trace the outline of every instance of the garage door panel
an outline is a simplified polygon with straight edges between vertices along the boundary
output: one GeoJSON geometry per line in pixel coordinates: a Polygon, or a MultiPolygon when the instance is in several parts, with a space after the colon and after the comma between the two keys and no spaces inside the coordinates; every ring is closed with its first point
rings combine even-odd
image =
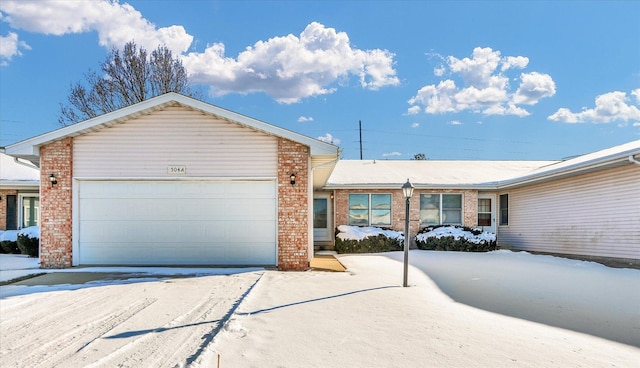
{"type": "Polygon", "coordinates": [[[276,265],[276,187],[274,181],[186,181],[164,182],[140,181],[79,181],[79,264],[168,265],[238,265],[252,264],[276,265]]]}

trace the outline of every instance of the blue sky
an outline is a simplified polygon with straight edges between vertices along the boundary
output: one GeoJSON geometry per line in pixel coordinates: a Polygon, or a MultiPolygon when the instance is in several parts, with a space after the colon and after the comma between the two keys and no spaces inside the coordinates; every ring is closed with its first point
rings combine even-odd
{"type": "Polygon", "coordinates": [[[360,158],[358,123],[361,119],[364,159],[408,159],[421,152],[431,159],[528,160],[564,158],[640,139],[640,2],[636,1],[145,1],[1,1],[0,8],[0,144],[4,146],[58,128],[59,104],[66,101],[71,84],[81,80],[89,69],[97,70],[111,47],[120,47],[131,39],[151,51],[162,42],[183,59],[194,87],[203,89],[206,102],[313,137],[330,140],[342,147],[344,159],[360,158]]]}

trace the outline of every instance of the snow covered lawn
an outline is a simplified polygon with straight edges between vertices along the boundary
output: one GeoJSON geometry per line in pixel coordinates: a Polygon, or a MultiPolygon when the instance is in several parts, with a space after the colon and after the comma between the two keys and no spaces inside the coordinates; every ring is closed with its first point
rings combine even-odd
{"type": "MultiPolygon", "coordinates": [[[[553,301],[558,308],[569,306],[587,325],[594,322],[582,313],[581,306],[597,300],[602,314],[613,323],[624,320],[630,329],[640,330],[639,288],[640,270],[611,269],[590,263],[502,251],[476,255],[463,253],[412,251],[408,288],[401,288],[402,271],[401,252],[372,255],[346,255],[339,258],[350,270],[346,273],[255,271],[233,274],[96,286],[77,290],[42,291],[0,299],[0,358],[6,366],[29,367],[37,366],[86,367],[95,366],[216,367],[219,356],[221,367],[621,367],[635,367],[640,359],[640,348],[566,329],[476,308],[454,301],[439,289],[436,283],[456,299],[466,290],[480,295],[492,288],[504,291],[496,303],[527,296],[533,301],[542,297],[553,301]],[[592,288],[584,284],[575,291],[567,290],[602,277],[607,279],[592,288]],[[463,273],[459,278],[448,279],[443,269],[452,269],[463,273]],[[531,279],[517,277],[518,273],[530,274],[531,279]],[[426,268],[435,282],[419,269],[426,268]]],[[[18,286],[1,286],[6,291],[18,286]]]]}

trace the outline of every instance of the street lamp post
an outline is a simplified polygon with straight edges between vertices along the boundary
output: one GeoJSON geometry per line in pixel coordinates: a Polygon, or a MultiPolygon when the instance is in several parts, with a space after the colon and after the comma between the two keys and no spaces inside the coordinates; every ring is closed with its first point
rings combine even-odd
{"type": "Polygon", "coordinates": [[[405,223],[404,242],[404,268],[403,287],[408,287],[408,266],[409,244],[409,221],[410,203],[410,199],[413,193],[414,187],[410,182],[408,178],[407,181],[402,187],[403,193],[406,203],[405,223]]]}

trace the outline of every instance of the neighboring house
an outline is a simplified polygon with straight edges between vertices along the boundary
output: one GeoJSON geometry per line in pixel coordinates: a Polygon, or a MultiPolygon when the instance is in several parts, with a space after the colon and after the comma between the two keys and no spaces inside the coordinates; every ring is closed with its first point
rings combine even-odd
{"type": "Polygon", "coordinates": [[[339,161],[324,188],[335,198],[335,225],[357,225],[387,227],[400,231],[404,231],[405,215],[405,200],[400,189],[408,178],[415,187],[414,194],[410,201],[410,234],[416,234],[420,228],[432,225],[461,225],[480,228],[497,234],[499,246],[523,250],[593,258],[631,261],[637,263],[640,259],[640,140],[563,161],[437,161],[429,160],[339,161]]]}
{"type": "Polygon", "coordinates": [[[29,162],[25,162],[4,154],[2,149],[0,152],[0,231],[9,230],[17,230],[31,226],[35,226],[39,225],[40,216],[39,211],[39,196],[40,172],[38,168],[29,162]]]}
{"type": "Polygon", "coordinates": [[[312,193],[323,186],[339,155],[339,147],[174,93],[170,93],[82,122],[5,147],[7,154],[37,163],[44,179],[40,194],[41,216],[41,267],[60,268],[81,265],[249,265],[276,266],[284,270],[306,270],[313,253],[312,193]]]}

